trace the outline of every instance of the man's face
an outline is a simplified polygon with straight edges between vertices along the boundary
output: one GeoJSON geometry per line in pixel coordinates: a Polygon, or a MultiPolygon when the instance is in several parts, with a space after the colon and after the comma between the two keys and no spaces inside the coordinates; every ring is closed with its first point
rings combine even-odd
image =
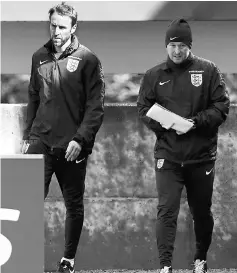
{"type": "Polygon", "coordinates": [[[181,42],[172,42],[167,45],[167,52],[169,56],[169,57],[174,63],[179,64],[183,62],[188,56],[190,52],[190,51],[189,47],[185,44],[181,42]]]}
{"type": "Polygon", "coordinates": [[[55,47],[62,47],[68,40],[71,36],[71,34],[75,32],[76,28],[76,25],[72,26],[72,21],[70,17],[68,16],[62,16],[55,12],[54,12],[51,17],[50,20],[50,36],[55,47]]]}

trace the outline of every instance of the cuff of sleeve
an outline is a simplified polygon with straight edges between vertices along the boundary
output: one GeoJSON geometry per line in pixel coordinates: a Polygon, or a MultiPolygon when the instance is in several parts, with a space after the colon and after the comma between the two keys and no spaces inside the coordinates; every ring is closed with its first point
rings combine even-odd
{"type": "Polygon", "coordinates": [[[74,136],[72,140],[73,140],[80,144],[81,148],[82,147],[86,144],[85,143],[83,139],[80,135],[75,135],[77,136],[74,136]]]}
{"type": "Polygon", "coordinates": [[[160,132],[164,132],[168,130],[166,129],[163,127],[162,127],[160,123],[150,118],[149,123],[151,126],[155,126],[159,131],[160,132]]]}
{"type": "Polygon", "coordinates": [[[27,132],[26,131],[23,135],[22,140],[29,140],[29,133],[27,132]]]}

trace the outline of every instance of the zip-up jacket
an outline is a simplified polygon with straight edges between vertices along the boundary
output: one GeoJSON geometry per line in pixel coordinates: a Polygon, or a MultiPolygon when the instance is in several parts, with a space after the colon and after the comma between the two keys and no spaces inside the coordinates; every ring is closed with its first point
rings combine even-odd
{"type": "Polygon", "coordinates": [[[155,158],[165,159],[182,165],[215,160],[217,152],[218,128],[226,119],[229,112],[230,103],[224,80],[218,68],[214,63],[193,55],[191,52],[189,56],[179,68],[169,59],[147,71],[144,76],[141,85],[137,102],[138,114],[140,118],[146,126],[154,132],[157,138],[154,149],[154,154],[155,158]],[[195,127],[185,134],[179,135],[172,129],[166,130],[156,121],[146,116],[147,112],[154,103],[158,103],[169,110],[185,118],[191,119],[195,122],[195,127]]]}
{"type": "Polygon", "coordinates": [[[100,61],[94,53],[84,46],[80,44],[76,36],[72,35],[72,43],[62,54],[58,59],[55,58],[53,45],[51,40],[32,55],[31,77],[28,91],[29,97],[29,101],[27,107],[27,115],[26,126],[23,137],[24,140],[38,138],[51,148],[57,148],[66,149],[71,140],[75,140],[82,146],[82,150],[89,154],[92,152],[96,134],[102,123],[104,115],[104,96],[105,92],[104,77],[100,61]]]}

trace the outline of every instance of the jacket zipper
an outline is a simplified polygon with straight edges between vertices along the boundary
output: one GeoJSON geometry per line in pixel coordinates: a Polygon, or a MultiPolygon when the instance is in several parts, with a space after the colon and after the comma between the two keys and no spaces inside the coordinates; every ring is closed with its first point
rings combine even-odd
{"type": "MultiPolygon", "coordinates": [[[[181,141],[181,151],[182,161],[183,159],[183,146],[181,141]]],[[[183,160],[181,163],[181,167],[185,166],[184,165],[183,160]]],[[[183,89],[181,89],[181,96],[182,98],[183,89]]]]}
{"type": "MultiPolygon", "coordinates": [[[[57,79],[56,75],[57,71],[57,60],[53,54],[52,55],[54,63],[53,68],[53,74],[52,72],[53,78],[53,84],[52,86],[53,96],[55,96],[55,92],[57,80],[56,77],[57,79]]],[[[54,139],[54,133],[53,135],[55,124],[54,126],[54,122],[53,124],[52,131],[51,139],[51,143],[53,143],[54,139]]],[[[55,122],[55,111],[53,111],[53,115],[54,115],[53,121],[55,122]]],[[[51,149],[52,152],[54,148],[54,147],[52,144],[51,149]]],[[[53,97],[54,102],[55,104],[55,100],[53,97]]]]}

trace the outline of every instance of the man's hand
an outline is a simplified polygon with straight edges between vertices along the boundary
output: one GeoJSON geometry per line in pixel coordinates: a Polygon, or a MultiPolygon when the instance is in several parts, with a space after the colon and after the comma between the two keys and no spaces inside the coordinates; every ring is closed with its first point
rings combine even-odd
{"type": "Polygon", "coordinates": [[[70,141],[67,148],[65,157],[67,160],[68,161],[72,161],[76,159],[81,151],[82,148],[81,147],[79,143],[73,140],[71,141],[70,141]]]}
{"type": "Polygon", "coordinates": [[[173,127],[174,123],[172,123],[164,125],[165,124],[160,123],[162,127],[166,129],[167,130],[171,129],[173,127]]]}
{"type": "MultiPolygon", "coordinates": [[[[193,120],[191,119],[189,119],[187,120],[193,123],[193,125],[186,133],[190,131],[191,130],[195,129],[195,125],[193,120]]],[[[185,133],[178,131],[175,132],[179,135],[185,134],[185,133]]]]}
{"type": "Polygon", "coordinates": [[[25,154],[26,153],[29,146],[30,145],[28,140],[24,140],[22,145],[21,152],[23,154],[25,154]]]}

